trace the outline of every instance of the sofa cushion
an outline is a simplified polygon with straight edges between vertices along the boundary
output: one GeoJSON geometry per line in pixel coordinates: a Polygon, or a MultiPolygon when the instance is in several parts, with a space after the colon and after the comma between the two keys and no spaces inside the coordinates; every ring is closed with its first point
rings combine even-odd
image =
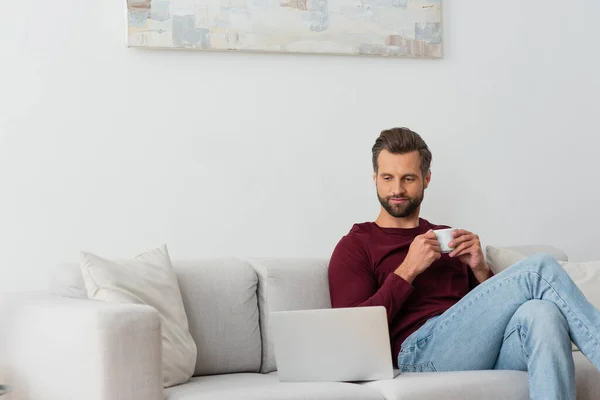
{"type": "MultiPolygon", "coordinates": [[[[198,400],[208,398],[212,400],[228,400],[243,399],[247,400],[294,399],[351,399],[422,400],[463,400],[498,399],[525,400],[529,399],[529,394],[527,373],[519,371],[467,371],[464,372],[403,373],[393,380],[378,381],[359,384],[343,383],[297,383],[279,382],[276,373],[264,374],[237,374],[195,377],[185,384],[167,389],[167,400],[198,400]]],[[[581,352],[573,353],[576,371],[577,400],[594,400],[600,391],[600,373],[581,352]]]]}
{"type": "Polygon", "coordinates": [[[279,382],[276,373],[269,374],[234,374],[197,377],[193,378],[186,384],[167,389],[167,400],[200,400],[204,399],[217,400],[301,400],[311,399],[326,400],[383,400],[382,395],[376,390],[358,384],[331,382],[320,383],[306,382],[279,382]]]}
{"type": "MultiPolygon", "coordinates": [[[[482,399],[499,400],[507,399],[516,400],[520,399],[525,400],[529,399],[528,375],[525,371],[496,371],[431,372],[415,373],[403,373],[393,380],[362,383],[362,385],[376,389],[381,392],[386,400],[478,400],[482,399]]],[[[575,365],[577,400],[596,400],[600,391],[600,373],[581,352],[572,353],[575,365]]]]}
{"type": "Polygon", "coordinates": [[[261,372],[266,373],[277,370],[273,344],[269,327],[269,313],[275,311],[301,310],[331,308],[327,271],[328,267],[328,260],[303,258],[291,259],[269,258],[249,259],[259,278],[258,295],[263,348],[261,372]]]}
{"type": "Polygon", "coordinates": [[[87,294],[90,299],[119,304],[141,304],[150,306],[157,310],[160,320],[162,343],[162,368],[165,388],[187,382],[193,374],[196,361],[197,349],[189,330],[187,315],[183,304],[176,274],[173,268],[166,244],[158,248],[146,252],[131,259],[118,261],[110,260],[88,252],[81,252],[81,270],[87,294]]]}
{"type": "Polygon", "coordinates": [[[568,257],[564,251],[553,246],[543,245],[532,245],[530,246],[496,247],[492,246],[486,246],[486,260],[493,272],[497,274],[521,260],[536,253],[544,253],[552,255],[557,261],[568,261],[568,257]]]}
{"type": "Polygon", "coordinates": [[[394,379],[363,383],[362,385],[379,391],[386,400],[479,400],[483,399],[488,400],[529,400],[528,377],[526,372],[518,371],[462,371],[460,372],[433,372],[403,373],[394,379]]]}
{"type": "MultiPolygon", "coordinates": [[[[172,261],[177,276],[184,305],[188,317],[189,329],[197,347],[197,356],[194,375],[217,374],[239,372],[258,372],[260,368],[262,350],[257,297],[256,293],[258,281],[256,274],[248,263],[235,258],[219,258],[181,261],[176,260],[172,261]]],[[[58,295],[79,298],[87,298],[79,265],[74,263],[62,263],[55,266],[49,292],[58,295]]]]}
{"type": "Polygon", "coordinates": [[[190,329],[198,348],[195,376],[202,375],[242,372],[258,372],[261,364],[261,337],[257,297],[256,293],[258,280],[254,271],[246,262],[233,258],[220,258],[194,261],[175,261],[182,297],[187,310],[190,329]]]}

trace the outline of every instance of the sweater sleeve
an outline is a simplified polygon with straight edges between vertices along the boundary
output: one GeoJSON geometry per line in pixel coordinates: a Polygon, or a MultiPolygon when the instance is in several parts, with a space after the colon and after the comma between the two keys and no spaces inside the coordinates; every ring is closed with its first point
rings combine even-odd
{"type": "MultiPolygon", "coordinates": [[[[466,266],[468,273],[469,286],[469,290],[471,290],[478,286],[480,283],[475,276],[471,269],[467,266],[466,266]]],[[[488,279],[494,276],[494,272],[490,269],[488,279]]]]}
{"type": "Polygon", "coordinates": [[[390,274],[379,289],[375,274],[363,249],[358,245],[352,242],[348,237],[344,237],[335,248],[330,260],[328,274],[332,308],[364,307],[369,306],[382,306],[386,308],[389,323],[396,316],[409,296],[414,291],[414,287],[405,280],[394,273],[390,274]]]}

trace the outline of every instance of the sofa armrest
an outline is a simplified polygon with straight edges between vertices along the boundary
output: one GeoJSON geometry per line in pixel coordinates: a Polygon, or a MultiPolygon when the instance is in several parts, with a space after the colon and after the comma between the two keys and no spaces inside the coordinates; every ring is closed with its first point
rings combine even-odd
{"type": "Polygon", "coordinates": [[[62,399],[111,400],[164,400],[161,346],[161,331],[158,313],[152,307],[141,305],[117,304],[40,294],[14,295],[5,296],[0,303],[0,345],[5,349],[0,355],[4,381],[13,387],[12,400],[55,400],[62,399]]]}

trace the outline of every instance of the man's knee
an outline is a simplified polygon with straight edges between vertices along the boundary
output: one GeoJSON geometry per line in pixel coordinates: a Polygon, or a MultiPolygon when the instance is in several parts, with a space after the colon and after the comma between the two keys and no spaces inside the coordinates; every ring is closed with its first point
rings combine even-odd
{"type": "Polygon", "coordinates": [[[566,319],[557,305],[552,302],[543,300],[530,300],[525,303],[519,308],[515,314],[512,322],[519,326],[519,333],[523,342],[527,341],[529,351],[533,351],[538,346],[543,346],[544,351],[554,351],[561,352],[570,351],[571,347],[569,328],[566,319]]]}
{"type": "Polygon", "coordinates": [[[568,326],[566,319],[557,305],[551,301],[541,300],[531,300],[526,302],[516,311],[515,316],[517,316],[520,321],[519,322],[530,327],[538,327],[542,329],[564,328],[564,327],[568,326]]]}
{"type": "Polygon", "coordinates": [[[538,272],[547,271],[552,273],[556,272],[560,273],[565,271],[563,269],[557,261],[552,255],[544,253],[538,253],[530,256],[524,259],[513,265],[513,272],[518,272],[523,270],[528,271],[538,272]]]}
{"type": "Polygon", "coordinates": [[[544,253],[538,253],[540,254],[535,254],[531,256],[532,260],[542,266],[546,268],[562,268],[555,258],[552,255],[544,253]]]}

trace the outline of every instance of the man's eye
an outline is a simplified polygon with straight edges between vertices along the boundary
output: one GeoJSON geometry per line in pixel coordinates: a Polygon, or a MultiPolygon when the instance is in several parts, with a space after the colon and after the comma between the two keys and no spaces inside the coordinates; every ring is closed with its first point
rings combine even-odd
{"type": "Polygon", "coordinates": [[[414,180],[414,178],[413,178],[408,177],[404,179],[409,182],[415,181],[414,180]]]}

